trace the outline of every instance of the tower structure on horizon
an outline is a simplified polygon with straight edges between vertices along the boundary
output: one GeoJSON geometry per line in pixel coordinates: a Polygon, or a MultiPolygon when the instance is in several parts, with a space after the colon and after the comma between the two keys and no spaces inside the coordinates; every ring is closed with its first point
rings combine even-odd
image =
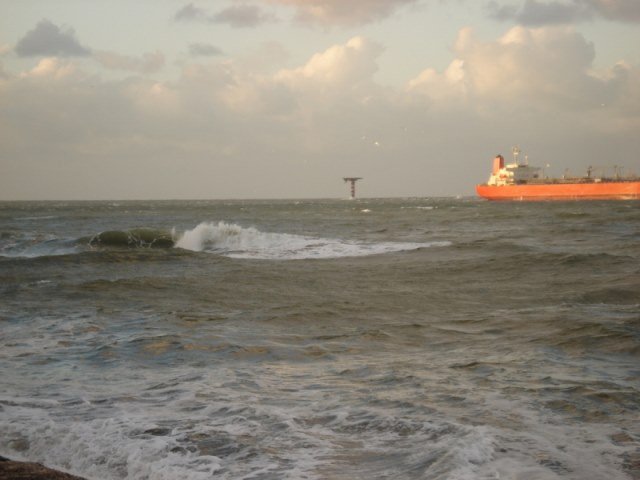
{"type": "Polygon", "coordinates": [[[351,199],[355,199],[355,185],[357,181],[362,179],[362,177],[343,177],[344,182],[350,182],[350,191],[351,195],[350,197],[351,199]]]}

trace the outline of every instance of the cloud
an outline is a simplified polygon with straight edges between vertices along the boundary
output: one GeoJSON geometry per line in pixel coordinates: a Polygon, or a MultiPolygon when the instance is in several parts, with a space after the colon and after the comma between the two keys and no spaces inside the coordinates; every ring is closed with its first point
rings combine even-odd
{"type": "Polygon", "coordinates": [[[222,55],[223,51],[219,48],[213,45],[202,43],[193,43],[189,45],[189,54],[192,56],[206,56],[204,57],[222,55]]]}
{"type": "MultiPolygon", "coordinates": [[[[407,6],[416,4],[421,0],[352,0],[348,1],[340,0],[254,0],[258,3],[292,8],[294,12],[294,20],[300,24],[328,26],[357,26],[381,20],[392,15],[397,11],[407,6]]],[[[197,21],[217,23],[225,23],[235,28],[252,27],[277,20],[276,16],[266,12],[257,5],[247,4],[236,5],[211,14],[206,10],[191,3],[181,8],[174,16],[175,21],[197,21]]]]}
{"type": "Polygon", "coordinates": [[[211,21],[215,23],[223,23],[228,24],[232,27],[237,28],[241,28],[254,27],[267,22],[274,21],[275,17],[264,12],[259,7],[252,5],[236,5],[220,11],[211,17],[211,21]]]}
{"type": "Polygon", "coordinates": [[[569,3],[556,1],[548,3],[544,3],[538,0],[526,0],[522,7],[519,9],[513,6],[500,6],[495,2],[489,3],[490,16],[499,20],[514,20],[522,25],[533,26],[561,24],[566,24],[591,18],[593,13],[590,8],[582,4],[574,2],[569,3]]]}
{"type": "Polygon", "coordinates": [[[46,78],[58,80],[64,79],[73,76],[77,71],[76,67],[70,62],[61,60],[55,57],[48,57],[40,60],[37,65],[27,72],[21,73],[21,78],[46,78]]]}
{"type": "Polygon", "coordinates": [[[531,26],[539,26],[575,23],[600,17],[615,21],[630,22],[640,22],[640,3],[636,0],[554,0],[550,1],[532,0],[527,0],[519,7],[513,4],[501,5],[495,0],[487,3],[487,9],[490,17],[502,21],[514,21],[522,25],[531,26]]]}
{"type": "Polygon", "coordinates": [[[164,66],[165,60],[164,55],[158,51],[151,53],[146,53],[140,57],[136,57],[123,55],[114,52],[102,51],[96,51],[93,56],[102,66],[109,69],[131,71],[147,74],[157,72],[164,66]]]}
{"type": "Polygon", "coordinates": [[[640,67],[622,62],[602,71],[593,69],[594,46],[572,28],[527,28],[517,25],[491,41],[477,39],[469,28],[461,30],[453,45],[450,66],[439,72],[424,59],[425,68],[402,89],[382,87],[374,80],[383,46],[362,36],[322,49],[294,68],[254,70],[224,57],[185,64],[180,75],[164,82],[145,74],[116,79],[84,74],[70,59],[44,58],[23,75],[10,75],[0,82],[3,98],[0,104],[0,158],[6,167],[0,179],[0,198],[198,198],[322,196],[344,195],[342,175],[352,174],[366,177],[372,195],[433,195],[472,194],[473,182],[484,180],[493,151],[519,141],[527,151],[562,155],[564,166],[579,170],[580,162],[595,164],[614,144],[618,156],[631,158],[640,146],[636,133],[640,128],[640,67]]]}
{"type": "Polygon", "coordinates": [[[326,25],[340,25],[345,26],[367,24],[388,17],[401,8],[416,3],[418,0],[354,0],[350,1],[338,0],[268,0],[272,3],[295,7],[296,13],[296,19],[302,23],[326,25]]]}
{"type": "Polygon", "coordinates": [[[348,86],[352,88],[363,82],[369,82],[378,68],[376,59],[384,51],[381,46],[362,37],[354,37],[343,45],[334,45],[323,52],[313,55],[305,65],[295,69],[283,70],[278,73],[276,78],[293,86],[299,86],[307,84],[311,84],[314,88],[322,84],[329,86],[348,86]]]}
{"type": "Polygon", "coordinates": [[[640,22],[640,3],[636,0],[583,0],[586,4],[603,17],[610,20],[633,23],[640,22]]]}
{"type": "MultiPolygon", "coordinates": [[[[514,128],[505,121],[520,123],[520,136],[530,136],[526,131],[544,131],[549,138],[556,137],[562,132],[568,138],[557,142],[567,142],[570,135],[592,135],[599,138],[608,137],[625,145],[633,143],[619,139],[640,128],[640,67],[623,62],[606,69],[595,69],[593,63],[595,56],[594,46],[570,27],[528,28],[516,25],[496,40],[487,42],[476,39],[471,29],[462,29],[452,49],[456,57],[442,73],[428,68],[407,84],[410,100],[434,112],[440,112],[446,116],[458,110],[460,116],[483,118],[505,132],[514,128]],[[551,131],[550,125],[555,125],[559,132],[551,131]]],[[[583,142],[574,136],[574,142],[583,142]]],[[[585,156],[594,154],[586,151],[585,156]]]]}
{"type": "Polygon", "coordinates": [[[179,21],[206,21],[208,17],[206,10],[195,6],[195,5],[191,3],[186,5],[176,12],[174,16],[174,20],[179,21]]]}
{"type": "Polygon", "coordinates": [[[195,21],[219,24],[227,24],[234,28],[246,28],[255,27],[265,23],[272,22],[276,20],[275,16],[266,12],[256,5],[245,5],[247,4],[236,5],[223,9],[214,14],[202,8],[196,6],[191,3],[181,8],[174,16],[174,20],[179,21],[195,21]]]}
{"type": "Polygon", "coordinates": [[[44,18],[16,44],[15,51],[20,57],[39,56],[87,56],[91,53],[89,49],[81,45],[75,37],[74,29],[68,28],[61,28],[44,18]]]}
{"type": "Polygon", "coordinates": [[[618,109],[625,118],[631,119],[640,117],[640,67],[631,65],[625,62],[618,62],[615,66],[602,73],[602,77],[606,87],[607,96],[603,107],[613,106],[618,109]]]}
{"type": "Polygon", "coordinates": [[[511,29],[494,42],[481,42],[475,39],[471,29],[462,29],[453,47],[457,57],[442,75],[432,70],[426,70],[409,83],[409,88],[420,91],[434,101],[455,98],[458,102],[473,102],[477,107],[495,105],[502,107],[528,105],[536,108],[587,109],[597,107],[602,103],[604,88],[602,82],[591,74],[592,63],[595,56],[594,46],[572,29],[564,27],[531,29],[519,26],[511,29]]]}

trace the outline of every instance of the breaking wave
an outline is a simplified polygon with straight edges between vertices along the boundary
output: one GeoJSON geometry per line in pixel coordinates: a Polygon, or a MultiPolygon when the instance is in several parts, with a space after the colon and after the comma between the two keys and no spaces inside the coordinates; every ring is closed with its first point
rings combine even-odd
{"type": "Polygon", "coordinates": [[[292,234],[263,232],[252,227],[243,227],[221,221],[217,223],[202,222],[192,230],[185,231],[175,244],[176,247],[193,251],[215,253],[234,258],[269,259],[321,259],[363,256],[397,252],[437,246],[450,246],[451,242],[433,242],[421,243],[399,242],[368,243],[326,238],[318,238],[292,234]]]}
{"type": "Polygon", "coordinates": [[[110,230],[101,232],[94,235],[80,238],[60,238],[54,235],[44,236],[11,237],[0,241],[0,257],[24,257],[29,258],[75,254],[93,250],[170,249],[174,247],[191,251],[213,253],[233,258],[282,260],[297,259],[324,259],[373,255],[441,246],[450,246],[450,242],[372,242],[345,240],[334,238],[322,238],[293,234],[264,232],[252,227],[243,227],[239,225],[221,221],[217,223],[207,222],[201,223],[194,228],[180,233],[175,231],[149,228],[139,228],[127,230],[110,230]]]}

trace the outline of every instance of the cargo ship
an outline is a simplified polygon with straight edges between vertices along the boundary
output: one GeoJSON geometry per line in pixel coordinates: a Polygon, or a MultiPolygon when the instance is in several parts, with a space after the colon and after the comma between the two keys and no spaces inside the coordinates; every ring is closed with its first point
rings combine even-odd
{"type": "Polygon", "coordinates": [[[519,161],[520,148],[514,146],[513,151],[514,161],[506,166],[503,155],[498,155],[494,158],[492,173],[487,183],[476,186],[476,191],[479,196],[489,200],[508,200],[513,201],[544,200],[621,200],[640,199],[640,177],[633,175],[621,176],[619,167],[612,167],[615,173],[611,176],[606,176],[603,168],[595,169],[589,166],[586,176],[574,177],[565,174],[562,178],[551,178],[545,177],[543,168],[529,165],[526,156],[523,162],[519,161]]]}

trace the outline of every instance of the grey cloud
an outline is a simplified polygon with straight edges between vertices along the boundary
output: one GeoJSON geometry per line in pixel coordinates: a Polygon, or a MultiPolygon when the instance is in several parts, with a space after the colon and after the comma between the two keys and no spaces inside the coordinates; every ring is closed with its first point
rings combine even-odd
{"type": "Polygon", "coordinates": [[[507,21],[514,20],[517,16],[519,10],[517,6],[513,5],[499,5],[496,1],[492,1],[487,4],[486,9],[490,17],[496,20],[503,21],[507,21]]]}
{"type": "Polygon", "coordinates": [[[262,4],[270,6],[276,5],[293,8],[295,22],[308,25],[339,26],[348,26],[361,25],[378,21],[392,15],[397,11],[406,6],[418,4],[421,0],[263,0],[254,0],[254,4],[240,4],[221,10],[214,14],[210,14],[207,10],[197,7],[192,3],[186,5],[174,15],[174,20],[187,21],[197,21],[228,24],[234,28],[251,27],[278,20],[275,16],[257,5],[262,4]]]}
{"type": "Polygon", "coordinates": [[[75,37],[75,32],[70,28],[66,28],[62,29],[47,19],[43,19],[16,44],[15,51],[21,57],[46,55],[57,56],[87,56],[91,53],[89,49],[81,45],[75,37]]]}
{"type": "Polygon", "coordinates": [[[526,0],[521,8],[513,5],[499,5],[497,2],[493,1],[488,4],[488,9],[490,17],[503,21],[515,21],[520,24],[530,26],[536,26],[556,24],[565,24],[592,18],[592,10],[580,2],[573,1],[568,3],[559,1],[544,3],[537,0],[526,0]]]}
{"type": "Polygon", "coordinates": [[[546,2],[538,0],[525,0],[521,6],[510,4],[501,4],[496,1],[492,1],[487,4],[487,10],[491,18],[502,21],[514,21],[520,24],[530,26],[536,26],[573,23],[592,19],[598,17],[602,17],[610,20],[628,22],[640,22],[640,1],[636,0],[554,0],[546,2]]]}
{"type": "Polygon", "coordinates": [[[195,6],[193,3],[190,3],[181,8],[174,16],[174,20],[179,21],[207,21],[207,13],[205,10],[195,6]]]}
{"type": "Polygon", "coordinates": [[[259,7],[254,5],[238,5],[229,7],[212,14],[203,8],[197,7],[192,3],[190,3],[181,8],[174,16],[174,20],[179,21],[194,21],[227,24],[234,28],[244,28],[253,27],[276,20],[275,16],[268,13],[259,7]]]}
{"type": "Polygon", "coordinates": [[[253,27],[269,21],[274,20],[274,17],[263,12],[259,7],[251,5],[237,5],[220,11],[211,18],[212,21],[218,23],[225,23],[235,28],[240,28],[253,27]]]}
{"type": "Polygon", "coordinates": [[[189,45],[189,54],[193,56],[215,56],[223,54],[222,50],[215,46],[209,44],[199,43],[193,43],[189,45]]]}
{"type": "Polygon", "coordinates": [[[640,22],[640,1],[636,0],[583,0],[583,2],[605,18],[611,20],[633,23],[640,22]]]}
{"type": "Polygon", "coordinates": [[[302,23],[328,25],[341,25],[345,26],[367,24],[388,17],[401,8],[409,5],[418,3],[418,0],[353,0],[349,1],[339,0],[267,0],[273,3],[289,6],[293,6],[296,10],[296,20],[302,23]]]}

